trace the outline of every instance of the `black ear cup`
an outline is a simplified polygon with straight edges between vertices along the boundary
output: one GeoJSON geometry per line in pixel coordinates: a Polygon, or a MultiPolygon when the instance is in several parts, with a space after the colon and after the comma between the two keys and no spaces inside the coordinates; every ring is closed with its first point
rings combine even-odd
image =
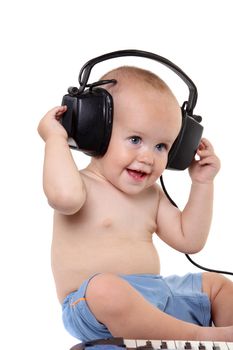
{"type": "Polygon", "coordinates": [[[182,126],[177,138],[172,146],[171,150],[169,152],[167,167],[166,168],[168,169],[183,170],[187,168],[191,163],[193,159],[200,142],[202,136],[203,130],[203,126],[198,123],[194,118],[187,115],[186,111],[182,111],[182,126]]]}
{"type": "Polygon", "coordinates": [[[94,88],[79,95],[74,96],[68,95],[63,96],[62,105],[67,105],[67,111],[63,116],[61,122],[67,131],[69,137],[76,142],[71,144],[71,147],[79,149],[91,156],[100,156],[104,155],[107,149],[111,136],[113,117],[113,100],[111,95],[105,89],[99,88],[94,88]]]}

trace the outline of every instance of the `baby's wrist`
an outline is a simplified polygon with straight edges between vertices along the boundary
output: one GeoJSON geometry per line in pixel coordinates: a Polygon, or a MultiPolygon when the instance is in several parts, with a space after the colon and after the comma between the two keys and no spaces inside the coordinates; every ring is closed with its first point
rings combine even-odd
{"type": "Polygon", "coordinates": [[[214,180],[205,181],[201,181],[193,180],[192,183],[192,187],[208,188],[212,188],[214,185],[214,180]]]}
{"type": "Polygon", "coordinates": [[[46,144],[63,143],[66,145],[68,145],[68,137],[64,135],[58,134],[54,133],[56,134],[52,134],[48,136],[46,140],[46,144]]]}

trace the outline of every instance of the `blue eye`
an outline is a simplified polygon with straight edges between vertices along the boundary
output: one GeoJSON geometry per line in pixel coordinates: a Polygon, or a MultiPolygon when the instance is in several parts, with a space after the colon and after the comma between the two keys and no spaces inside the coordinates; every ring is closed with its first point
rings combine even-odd
{"type": "Polygon", "coordinates": [[[138,136],[134,136],[130,137],[130,142],[135,145],[137,145],[141,143],[141,138],[138,136]]]}
{"type": "Polygon", "coordinates": [[[166,145],[163,143],[159,143],[161,144],[158,144],[154,147],[159,151],[164,151],[162,150],[166,149],[166,145]]]}

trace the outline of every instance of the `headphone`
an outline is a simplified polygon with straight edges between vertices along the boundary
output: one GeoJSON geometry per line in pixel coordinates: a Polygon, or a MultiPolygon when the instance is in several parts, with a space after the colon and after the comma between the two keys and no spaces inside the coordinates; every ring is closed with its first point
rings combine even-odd
{"type": "Polygon", "coordinates": [[[107,90],[98,86],[111,83],[116,83],[115,79],[107,80],[101,80],[92,84],[88,84],[88,80],[92,69],[96,64],[109,59],[126,56],[134,56],[147,58],[158,62],[166,66],[178,75],[186,84],[189,90],[188,100],[184,102],[181,108],[182,114],[182,124],[181,129],[169,152],[166,169],[184,170],[191,164],[201,139],[203,128],[200,124],[202,117],[192,114],[197,101],[197,88],[189,77],[177,66],[167,59],[154,53],[138,50],[120,50],[99,56],[88,61],[81,69],[79,75],[79,88],[75,87],[70,87],[67,94],[62,98],[62,105],[67,105],[67,110],[63,115],[61,119],[62,124],[66,130],[69,138],[68,141],[71,148],[77,149],[91,156],[98,157],[102,157],[106,152],[110,141],[113,121],[113,113],[114,109],[112,96],[107,90]]]}

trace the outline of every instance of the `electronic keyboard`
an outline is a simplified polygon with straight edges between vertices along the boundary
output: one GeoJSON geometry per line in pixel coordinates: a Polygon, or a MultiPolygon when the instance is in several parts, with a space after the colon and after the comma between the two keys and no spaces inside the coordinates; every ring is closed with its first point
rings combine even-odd
{"type": "Polygon", "coordinates": [[[109,338],[105,339],[101,339],[89,341],[84,343],[80,343],[72,347],[70,350],[82,350],[86,349],[91,350],[127,350],[133,350],[137,349],[146,350],[159,350],[163,349],[172,350],[233,350],[233,342],[194,341],[173,340],[175,341],[167,340],[135,340],[119,338],[109,338]]]}

